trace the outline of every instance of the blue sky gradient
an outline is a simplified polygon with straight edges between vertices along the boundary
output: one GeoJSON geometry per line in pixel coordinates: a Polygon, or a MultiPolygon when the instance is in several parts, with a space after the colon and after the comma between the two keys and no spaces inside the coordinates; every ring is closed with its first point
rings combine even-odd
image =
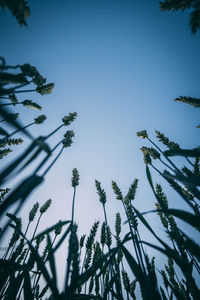
{"type": "MultiPolygon", "coordinates": [[[[179,96],[188,96],[199,97],[200,87],[200,44],[199,33],[192,35],[188,26],[189,13],[172,13],[160,12],[158,1],[103,0],[37,1],[30,1],[31,15],[27,28],[19,27],[14,18],[7,12],[0,12],[1,43],[0,48],[1,55],[5,57],[8,64],[22,64],[27,62],[35,66],[51,82],[55,82],[55,88],[52,95],[41,97],[34,93],[32,99],[42,105],[43,112],[49,117],[42,127],[35,127],[31,130],[35,136],[48,133],[60,124],[62,116],[74,111],[78,112],[78,117],[71,127],[76,133],[73,146],[65,152],[47,176],[45,184],[33,195],[25,209],[24,214],[29,211],[35,201],[42,203],[51,197],[53,201],[53,205],[40,227],[51,225],[60,219],[70,219],[72,192],[70,185],[72,168],[77,167],[80,173],[80,188],[78,189],[75,215],[79,225],[80,234],[89,232],[89,228],[94,221],[104,216],[95,189],[94,180],[99,179],[108,194],[108,207],[109,217],[112,222],[116,212],[123,210],[120,204],[115,198],[111,188],[111,179],[117,182],[125,194],[135,178],[139,178],[139,186],[135,206],[142,211],[153,209],[155,200],[146,179],[145,168],[140,147],[147,144],[136,136],[137,131],[147,129],[150,136],[155,140],[154,130],[158,129],[184,148],[198,147],[199,141],[199,131],[196,127],[199,123],[199,110],[184,104],[177,103],[172,100],[179,96]]],[[[155,181],[164,185],[172,206],[183,207],[181,201],[156,174],[155,181]]],[[[19,108],[25,124],[31,122],[38,113],[24,108],[19,108]]],[[[153,218],[153,227],[163,231],[158,219],[153,218]]],[[[56,143],[57,139],[52,139],[52,144],[56,143]]],[[[57,137],[62,137],[62,131],[57,137]]],[[[63,251],[63,258],[67,252],[63,251]]],[[[26,94],[23,99],[28,98],[26,94]]]]}

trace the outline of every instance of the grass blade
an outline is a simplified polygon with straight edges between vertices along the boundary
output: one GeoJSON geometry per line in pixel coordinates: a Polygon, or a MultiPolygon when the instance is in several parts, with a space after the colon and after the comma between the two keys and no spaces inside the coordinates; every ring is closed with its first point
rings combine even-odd
{"type": "Polygon", "coordinates": [[[26,271],[24,271],[24,286],[23,284],[24,290],[24,300],[32,300],[34,299],[31,286],[31,282],[29,273],[26,269],[26,271]]]}
{"type": "Polygon", "coordinates": [[[48,255],[47,260],[49,260],[51,272],[52,272],[52,277],[53,283],[56,287],[57,285],[57,279],[56,272],[55,261],[53,253],[52,244],[51,239],[49,234],[47,234],[47,241],[48,251],[48,255]]]}

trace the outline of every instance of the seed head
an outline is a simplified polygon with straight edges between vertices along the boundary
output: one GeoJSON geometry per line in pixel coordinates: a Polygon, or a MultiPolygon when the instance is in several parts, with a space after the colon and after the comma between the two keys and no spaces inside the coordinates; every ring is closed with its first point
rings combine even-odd
{"type": "Polygon", "coordinates": [[[14,106],[18,103],[18,100],[15,94],[10,94],[9,97],[10,100],[14,106]]]}
{"type": "Polygon", "coordinates": [[[138,184],[138,179],[136,178],[133,183],[130,187],[128,193],[126,197],[127,197],[129,201],[134,200],[138,184]]]}
{"type": "Polygon", "coordinates": [[[54,232],[56,236],[60,234],[62,230],[62,220],[59,220],[57,224],[56,225],[54,232]]]}
{"type": "Polygon", "coordinates": [[[33,79],[33,82],[38,86],[44,85],[46,82],[46,78],[45,78],[41,75],[40,74],[36,75],[33,79]]]}
{"type": "Polygon", "coordinates": [[[72,172],[72,178],[71,183],[72,181],[72,187],[74,187],[74,188],[79,185],[79,174],[77,168],[74,168],[72,172]]]}
{"type": "Polygon", "coordinates": [[[148,135],[146,130],[142,130],[142,131],[137,132],[137,136],[142,138],[145,139],[143,138],[148,138],[148,135]]]}
{"type": "Polygon", "coordinates": [[[63,146],[66,148],[66,147],[70,147],[73,142],[72,139],[74,137],[74,133],[71,129],[70,131],[67,131],[64,135],[64,139],[62,141],[63,146]]]}
{"type": "Polygon", "coordinates": [[[42,95],[51,94],[54,87],[54,83],[48,83],[50,84],[41,85],[37,86],[36,91],[38,93],[42,95]]]}
{"type": "Polygon", "coordinates": [[[39,73],[37,69],[35,68],[37,67],[32,66],[29,64],[25,64],[20,67],[22,72],[25,76],[33,77],[38,75],[39,73]]]}
{"type": "Polygon", "coordinates": [[[101,188],[101,186],[100,181],[99,183],[96,179],[95,181],[96,188],[97,190],[97,194],[99,195],[99,199],[102,204],[105,204],[107,199],[106,198],[106,194],[104,190],[104,189],[101,188]]]}
{"type": "Polygon", "coordinates": [[[49,201],[48,199],[40,209],[40,213],[42,214],[46,212],[50,206],[52,202],[52,201],[50,198],[49,201]]]}
{"type": "Polygon", "coordinates": [[[80,238],[80,243],[79,241],[80,248],[83,248],[84,244],[84,239],[85,241],[86,234],[82,235],[80,238]]]}
{"type": "Polygon", "coordinates": [[[41,106],[31,100],[24,100],[23,102],[22,100],[22,105],[28,108],[32,108],[37,110],[41,110],[43,108],[41,106]]]}
{"type": "Polygon", "coordinates": [[[75,111],[74,113],[70,113],[66,116],[63,117],[62,120],[65,126],[67,126],[71,124],[76,118],[77,117],[77,113],[75,111]]]}
{"type": "Polygon", "coordinates": [[[150,155],[152,159],[159,159],[160,157],[160,153],[155,149],[154,148],[142,147],[141,149],[143,153],[148,154],[150,155]]]}
{"type": "Polygon", "coordinates": [[[143,156],[145,164],[151,164],[151,159],[150,154],[149,154],[147,149],[149,148],[143,147],[141,149],[143,153],[143,156]]]}
{"type": "Polygon", "coordinates": [[[18,139],[7,139],[6,142],[7,145],[11,146],[16,145],[18,145],[24,142],[23,141],[21,138],[16,138],[18,139]]]}
{"type": "Polygon", "coordinates": [[[29,213],[29,222],[32,222],[34,219],[36,214],[39,207],[39,203],[37,201],[33,206],[33,207],[29,213]]]}
{"type": "Polygon", "coordinates": [[[123,196],[121,191],[116,182],[114,181],[112,181],[112,187],[115,194],[116,195],[116,199],[119,200],[123,200],[123,196]]]}
{"type": "Polygon", "coordinates": [[[13,151],[9,148],[5,148],[7,149],[0,150],[0,159],[1,159],[6,156],[11,152],[13,151]]]}
{"type": "Polygon", "coordinates": [[[47,117],[44,115],[39,115],[38,117],[34,119],[36,125],[37,124],[41,124],[45,121],[47,117]]]}
{"type": "Polygon", "coordinates": [[[120,213],[118,213],[116,214],[115,227],[116,235],[119,236],[121,232],[121,218],[120,213]]]}

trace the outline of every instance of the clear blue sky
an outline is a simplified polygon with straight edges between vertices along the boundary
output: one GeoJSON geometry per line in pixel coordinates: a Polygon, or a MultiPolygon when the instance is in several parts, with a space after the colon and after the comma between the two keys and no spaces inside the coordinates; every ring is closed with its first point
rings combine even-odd
{"type": "MultiPolygon", "coordinates": [[[[116,212],[122,209],[111,190],[111,179],[116,180],[125,194],[135,177],[139,178],[139,186],[135,204],[142,211],[154,208],[154,200],[145,176],[145,168],[140,147],[146,143],[135,136],[138,130],[147,129],[151,137],[155,137],[154,130],[158,129],[184,148],[199,146],[199,131],[196,127],[199,122],[199,110],[192,107],[174,102],[173,99],[181,95],[199,97],[200,93],[200,44],[199,33],[192,35],[188,26],[189,18],[188,13],[172,13],[160,12],[158,1],[120,0],[105,0],[35,1],[30,1],[31,15],[28,28],[20,28],[14,18],[7,12],[0,12],[1,43],[0,48],[1,55],[5,57],[8,64],[22,64],[27,62],[36,66],[49,82],[55,82],[55,88],[52,95],[40,97],[34,94],[32,98],[44,107],[42,112],[49,117],[44,126],[33,128],[32,132],[35,136],[49,132],[59,124],[62,116],[74,111],[78,112],[78,118],[71,127],[77,133],[72,148],[67,149],[55,166],[47,176],[45,183],[32,197],[25,211],[29,209],[35,201],[43,202],[50,197],[54,203],[41,227],[50,225],[60,219],[70,219],[72,192],[70,182],[72,168],[77,167],[80,173],[80,188],[78,189],[75,216],[79,223],[81,233],[88,232],[93,221],[103,217],[94,184],[94,179],[101,181],[108,194],[108,205],[109,217],[112,221],[116,212]]],[[[31,110],[20,109],[26,124],[32,121],[37,114],[31,110]]],[[[176,200],[173,193],[169,190],[170,203],[176,206],[176,200]]],[[[160,221],[154,220],[154,227],[161,229],[160,221]]],[[[162,179],[157,176],[157,182],[162,183],[162,179]]],[[[23,99],[28,97],[24,94],[23,99]]]]}

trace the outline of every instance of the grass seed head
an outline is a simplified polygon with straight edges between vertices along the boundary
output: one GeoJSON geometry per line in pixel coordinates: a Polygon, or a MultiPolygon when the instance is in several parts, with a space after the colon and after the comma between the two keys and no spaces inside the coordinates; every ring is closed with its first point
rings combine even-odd
{"type": "Polygon", "coordinates": [[[50,206],[52,202],[51,198],[50,200],[49,198],[43,205],[40,209],[40,213],[42,214],[46,212],[50,206]]]}
{"type": "Polygon", "coordinates": [[[36,91],[38,93],[41,95],[51,94],[54,87],[54,83],[48,83],[50,84],[46,84],[37,86],[36,91]]]}
{"type": "Polygon", "coordinates": [[[38,117],[34,119],[36,125],[37,124],[41,124],[48,118],[44,115],[39,115],[38,117]]]}
{"type": "Polygon", "coordinates": [[[116,196],[117,201],[118,200],[122,200],[121,201],[123,200],[123,196],[121,191],[116,182],[114,181],[112,181],[112,187],[114,192],[116,196]]]}
{"type": "Polygon", "coordinates": [[[101,185],[99,181],[95,180],[96,190],[97,188],[97,194],[99,195],[99,199],[100,201],[103,205],[105,204],[107,199],[106,196],[106,191],[105,193],[104,189],[101,188],[101,185]]]}
{"type": "Polygon", "coordinates": [[[79,174],[77,168],[74,168],[72,172],[72,177],[71,181],[72,183],[72,187],[74,187],[74,188],[79,185],[79,174]]]}
{"type": "Polygon", "coordinates": [[[137,132],[137,136],[143,138],[143,139],[148,138],[148,135],[146,130],[142,130],[142,131],[137,132]]]}
{"type": "Polygon", "coordinates": [[[32,222],[34,219],[39,207],[39,203],[37,201],[33,206],[30,212],[29,213],[29,222],[32,222]]]}
{"type": "Polygon", "coordinates": [[[66,147],[70,147],[73,142],[72,138],[74,137],[74,132],[71,130],[67,131],[64,135],[64,139],[62,141],[63,147],[68,148],[66,147]]]}
{"type": "Polygon", "coordinates": [[[77,113],[75,111],[74,113],[70,113],[66,116],[63,117],[62,120],[65,126],[69,126],[76,118],[77,117],[77,113]]]}

